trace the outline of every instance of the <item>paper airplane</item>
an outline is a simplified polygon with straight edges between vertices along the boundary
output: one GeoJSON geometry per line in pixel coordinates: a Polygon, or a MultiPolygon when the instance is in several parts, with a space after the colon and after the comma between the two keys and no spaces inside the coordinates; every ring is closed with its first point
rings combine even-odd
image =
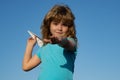
{"type": "Polygon", "coordinates": [[[42,47],[44,43],[43,42],[41,38],[34,33],[28,30],[28,32],[34,40],[35,36],[37,37],[36,40],[37,38],[37,42],[38,46],[42,47]]]}

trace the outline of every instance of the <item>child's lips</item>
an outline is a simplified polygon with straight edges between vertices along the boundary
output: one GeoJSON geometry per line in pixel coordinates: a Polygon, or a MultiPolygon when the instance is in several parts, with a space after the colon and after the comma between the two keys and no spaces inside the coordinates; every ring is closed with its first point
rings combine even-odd
{"type": "Polygon", "coordinates": [[[63,32],[57,32],[53,35],[58,36],[63,36],[64,35],[63,32]]]}
{"type": "Polygon", "coordinates": [[[62,32],[55,32],[58,34],[62,34],[62,32]]]}

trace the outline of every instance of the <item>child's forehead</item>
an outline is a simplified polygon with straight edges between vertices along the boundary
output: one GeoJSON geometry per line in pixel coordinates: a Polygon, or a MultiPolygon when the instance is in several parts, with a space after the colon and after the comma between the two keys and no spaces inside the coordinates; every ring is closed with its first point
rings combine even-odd
{"type": "Polygon", "coordinates": [[[52,22],[61,23],[67,25],[67,26],[71,26],[73,22],[73,19],[71,15],[69,14],[58,14],[52,15],[51,13],[50,20],[52,22]]]}
{"type": "Polygon", "coordinates": [[[60,19],[62,20],[53,20],[50,22],[54,22],[58,24],[61,23],[59,24],[63,24],[70,27],[73,23],[72,21],[68,20],[60,19]]]}

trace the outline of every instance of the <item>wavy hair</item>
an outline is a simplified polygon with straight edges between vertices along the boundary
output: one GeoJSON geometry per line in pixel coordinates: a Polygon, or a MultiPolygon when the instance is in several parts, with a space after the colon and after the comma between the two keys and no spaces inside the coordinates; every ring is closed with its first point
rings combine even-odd
{"type": "Polygon", "coordinates": [[[48,12],[43,20],[43,22],[41,26],[41,30],[42,38],[44,39],[46,39],[44,38],[49,39],[50,35],[51,37],[50,26],[51,22],[54,21],[58,23],[63,22],[61,23],[69,27],[68,30],[67,37],[71,37],[77,40],[75,26],[74,22],[75,18],[70,8],[66,5],[54,5],[56,6],[52,6],[54,7],[48,12]]]}

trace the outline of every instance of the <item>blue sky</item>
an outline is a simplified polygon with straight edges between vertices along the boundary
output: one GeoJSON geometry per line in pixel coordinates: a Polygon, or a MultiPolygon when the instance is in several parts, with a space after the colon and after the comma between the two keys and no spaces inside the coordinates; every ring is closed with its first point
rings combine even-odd
{"type": "MultiPolygon", "coordinates": [[[[45,15],[54,4],[59,4],[57,3],[63,4],[63,3],[68,5],[72,10],[76,18],[75,22],[76,26],[78,40],[79,42],[78,53],[75,64],[74,80],[120,80],[120,4],[119,6],[120,1],[118,0],[81,0],[77,1],[73,0],[51,0],[46,1],[34,0],[0,0],[0,53],[0,80],[37,80],[38,75],[39,71],[39,66],[29,72],[23,72],[21,66],[26,44],[26,41],[29,36],[29,35],[26,30],[30,30],[40,35],[40,26],[45,15]]],[[[34,54],[39,46],[35,46],[33,53],[34,54]]]]}

